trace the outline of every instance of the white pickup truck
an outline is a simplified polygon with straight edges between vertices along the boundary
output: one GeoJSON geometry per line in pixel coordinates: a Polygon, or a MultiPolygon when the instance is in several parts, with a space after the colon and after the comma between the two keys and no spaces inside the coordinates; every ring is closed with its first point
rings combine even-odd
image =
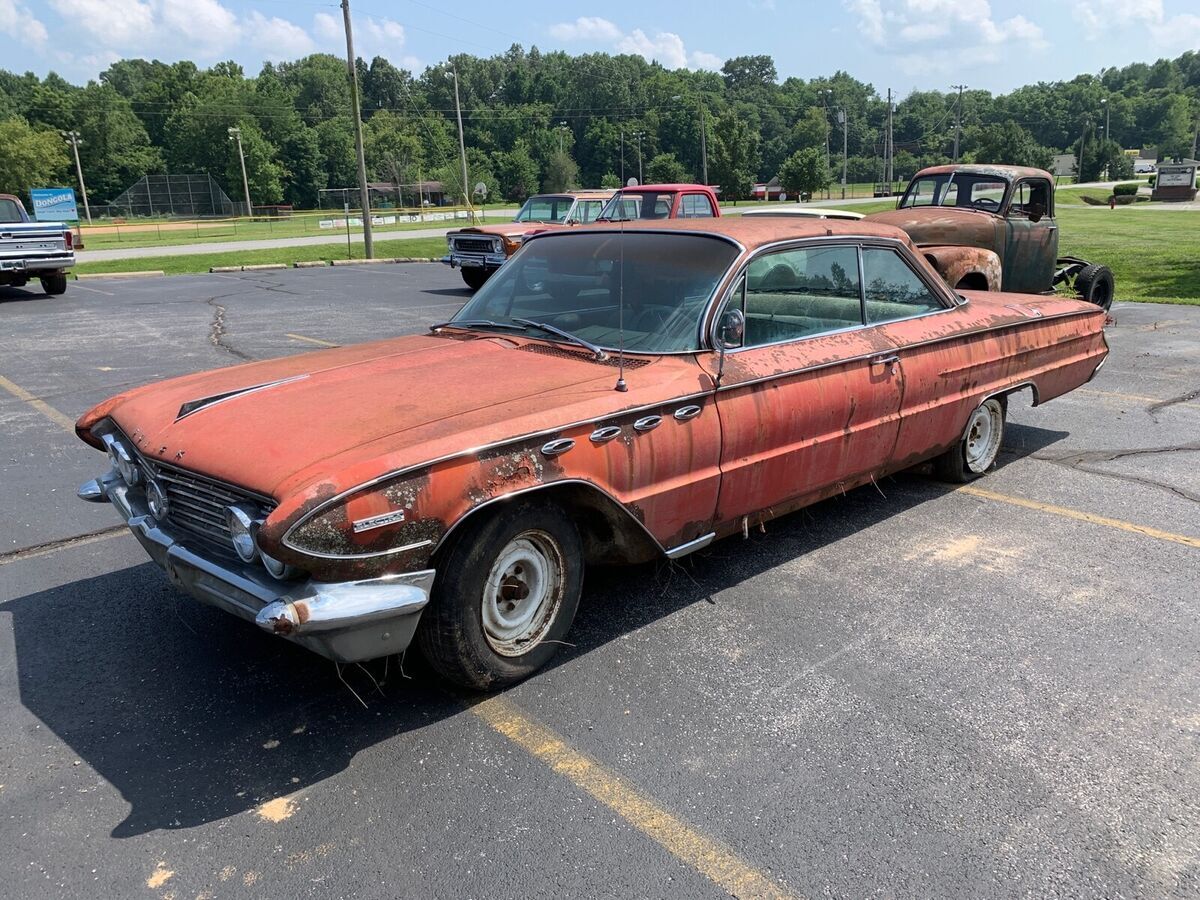
{"type": "Polygon", "coordinates": [[[0,193],[0,286],[23,287],[30,279],[37,278],[47,295],[60,295],[66,291],[66,270],[75,264],[73,235],[68,224],[31,221],[18,197],[0,193]]]}

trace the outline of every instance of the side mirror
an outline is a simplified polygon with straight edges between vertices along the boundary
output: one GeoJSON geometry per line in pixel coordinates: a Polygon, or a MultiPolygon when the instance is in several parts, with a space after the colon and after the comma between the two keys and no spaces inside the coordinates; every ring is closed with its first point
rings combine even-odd
{"type": "Polygon", "coordinates": [[[745,317],[741,310],[736,308],[727,308],[722,314],[718,323],[717,332],[717,342],[721,350],[740,348],[744,344],[745,324],[745,317]]]}

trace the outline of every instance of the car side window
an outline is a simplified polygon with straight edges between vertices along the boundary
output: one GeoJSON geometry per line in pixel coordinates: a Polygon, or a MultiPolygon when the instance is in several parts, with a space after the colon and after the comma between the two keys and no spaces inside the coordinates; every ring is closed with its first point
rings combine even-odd
{"type": "Polygon", "coordinates": [[[714,215],[711,203],[708,197],[703,194],[685,194],[681,203],[681,217],[686,218],[710,217],[714,215]]]}
{"type": "Polygon", "coordinates": [[[914,270],[909,262],[893,249],[867,247],[863,251],[863,269],[865,285],[865,309],[867,324],[873,324],[902,319],[945,308],[943,303],[914,270]]]}
{"type": "Polygon", "coordinates": [[[594,221],[597,217],[602,207],[602,202],[597,200],[593,201],[581,201],[577,204],[574,216],[574,220],[582,223],[589,223],[594,221]]]}
{"type": "Polygon", "coordinates": [[[790,249],[767,254],[752,261],[747,268],[744,314],[746,319],[744,347],[758,346],[806,337],[863,324],[861,310],[857,248],[851,246],[790,249]]]}
{"type": "Polygon", "coordinates": [[[1047,214],[1049,207],[1050,188],[1049,183],[1044,180],[1021,181],[1014,189],[1013,198],[1009,208],[1010,215],[1016,215],[1023,218],[1039,219],[1047,214]]]}

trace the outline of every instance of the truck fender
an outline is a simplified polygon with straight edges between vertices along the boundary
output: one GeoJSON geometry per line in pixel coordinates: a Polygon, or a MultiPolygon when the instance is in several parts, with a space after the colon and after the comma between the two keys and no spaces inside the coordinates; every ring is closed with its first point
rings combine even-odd
{"type": "Polygon", "coordinates": [[[998,254],[985,248],[945,245],[920,247],[920,252],[952,289],[1000,291],[1002,282],[1002,264],[998,254]]]}

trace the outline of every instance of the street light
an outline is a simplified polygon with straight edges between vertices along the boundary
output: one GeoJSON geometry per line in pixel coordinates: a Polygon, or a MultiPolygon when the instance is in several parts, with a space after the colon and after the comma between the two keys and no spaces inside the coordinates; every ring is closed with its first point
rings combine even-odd
{"type": "Polygon", "coordinates": [[[61,131],[64,138],[68,140],[72,146],[86,217],[89,225],[92,225],[92,221],[88,199],[81,166],[78,145],[82,142],[77,131],[61,131]]]}
{"type": "MultiPolygon", "coordinates": [[[[825,137],[826,165],[827,174],[830,167],[830,149],[828,119],[828,105],[827,101],[831,98],[832,90],[828,88],[820,90],[823,109],[827,125],[825,137]]],[[[826,189],[826,200],[829,196],[828,183],[826,189]]]]}
{"type": "Polygon", "coordinates": [[[241,130],[237,127],[231,127],[227,129],[230,141],[236,141],[240,162],[243,182],[247,216],[252,216],[252,209],[250,193],[249,189],[243,147],[241,137],[241,130]]]}
{"type": "Polygon", "coordinates": [[[569,129],[568,125],[565,123],[560,123],[556,126],[559,136],[559,151],[561,155],[564,151],[564,135],[569,129]]]}
{"type": "Polygon", "coordinates": [[[471,214],[472,220],[475,219],[471,207],[469,195],[469,183],[463,126],[462,121],[458,79],[456,68],[452,67],[450,72],[446,73],[446,78],[453,78],[454,86],[456,113],[458,125],[464,202],[471,214]]]}

